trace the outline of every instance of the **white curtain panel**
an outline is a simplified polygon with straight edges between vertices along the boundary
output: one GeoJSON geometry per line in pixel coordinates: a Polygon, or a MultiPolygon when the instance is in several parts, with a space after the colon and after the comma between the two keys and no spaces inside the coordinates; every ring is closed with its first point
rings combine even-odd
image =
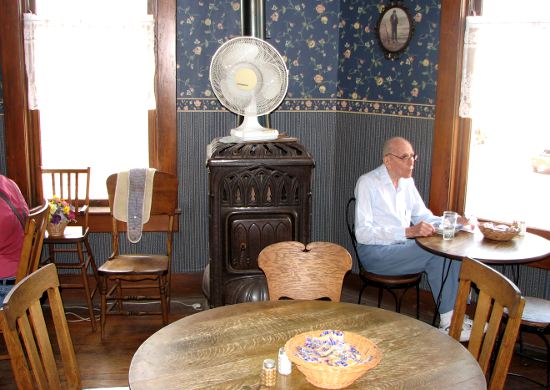
{"type": "Polygon", "coordinates": [[[154,21],[152,15],[116,17],[102,17],[82,15],[80,19],[29,14],[24,14],[24,32],[26,67],[28,77],[29,109],[39,109],[52,102],[60,103],[64,101],[71,104],[76,100],[84,104],[86,96],[92,96],[92,91],[99,92],[103,100],[94,104],[110,105],[123,103],[150,109],[155,109],[154,79],[155,75],[154,34],[154,21]]]}
{"type": "MultiPolygon", "coordinates": [[[[534,96],[533,91],[548,91],[550,87],[550,73],[548,69],[550,54],[548,47],[550,40],[550,21],[532,22],[525,20],[506,20],[477,16],[468,16],[466,24],[463,57],[463,71],[461,83],[461,97],[459,113],[461,117],[471,118],[478,113],[498,115],[510,111],[517,111],[518,106],[530,105],[533,110],[544,109],[544,102],[534,96]]],[[[535,9],[532,14],[537,17],[535,9]]]]}

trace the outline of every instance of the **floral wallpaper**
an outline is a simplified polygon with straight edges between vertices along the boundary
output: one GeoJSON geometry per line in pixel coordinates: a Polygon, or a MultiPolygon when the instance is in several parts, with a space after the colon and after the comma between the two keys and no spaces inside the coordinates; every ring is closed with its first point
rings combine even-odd
{"type": "Polygon", "coordinates": [[[414,31],[412,38],[405,52],[396,60],[387,60],[380,47],[376,33],[376,27],[379,16],[390,2],[368,2],[364,0],[341,0],[340,47],[338,65],[338,97],[347,99],[386,102],[406,102],[420,105],[418,109],[426,111],[426,105],[434,105],[436,85],[439,36],[440,2],[425,0],[421,1],[403,2],[413,19],[414,31]]]}
{"type": "Polygon", "coordinates": [[[338,72],[336,60],[338,56],[338,37],[340,17],[340,0],[311,1],[303,2],[290,0],[284,1],[266,0],[266,39],[281,52],[286,60],[289,71],[289,88],[287,98],[337,98],[338,72]]]}
{"type": "MultiPolygon", "coordinates": [[[[376,25],[383,8],[396,2],[373,0],[327,0],[321,1],[265,0],[266,38],[282,55],[289,70],[289,86],[287,96],[278,110],[324,110],[399,115],[434,118],[439,34],[440,0],[416,0],[405,4],[414,21],[414,34],[405,52],[396,60],[387,60],[379,45],[376,34],[376,25]]],[[[240,1],[204,1],[178,0],[177,62],[178,96],[178,109],[182,111],[193,110],[219,110],[223,109],[213,94],[208,78],[209,63],[216,49],[227,40],[240,35],[240,1]]]]}
{"type": "MultiPolygon", "coordinates": [[[[406,7],[413,18],[415,30],[409,46],[397,60],[386,60],[376,38],[376,25],[381,11],[392,1],[366,0],[265,0],[266,38],[283,56],[289,71],[289,88],[286,98],[278,109],[284,111],[340,111],[434,118],[439,34],[440,0],[418,0],[406,2],[406,7]]],[[[177,0],[177,106],[180,111],[196,110],[215,111],[224,109],[213,94],[208,77],[210,61],[217,48],[226,41],[241,34],[240,21],[240,0],[177,0]]],[[[0,78],[0,113],[4,112],[0,78]]]]}
{"type": "Polygon", "coordinates": [[[194,109],[206,110],[211,109],[219,109],[220,105],[213,94],[209,80],[209,68],[211,59],[218,47],[226,41],[241,34],[240,19],[240,0],[226,1],[177,0],[177,24],[176,40],[177,50],[177,67],[176,72],[178,104],[178,108],[183,110],[194,109]],[[211,100],[202,101],[206,98],[211,100]]]}

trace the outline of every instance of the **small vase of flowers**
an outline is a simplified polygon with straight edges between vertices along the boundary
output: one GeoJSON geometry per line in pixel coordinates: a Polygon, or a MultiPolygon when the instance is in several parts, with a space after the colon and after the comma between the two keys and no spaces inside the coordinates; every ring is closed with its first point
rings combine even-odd
{"type": "Polygon", "coordinates": [[[63,236],[65,228],[70,222],[76,222],[75,213],[75,208],[69,203],[65,200],[60,199],[59,197],[54,195],[52,199],[49,202],[50,211],[49,216],[47,228],[48,234],[51,236],[63,236]]]}

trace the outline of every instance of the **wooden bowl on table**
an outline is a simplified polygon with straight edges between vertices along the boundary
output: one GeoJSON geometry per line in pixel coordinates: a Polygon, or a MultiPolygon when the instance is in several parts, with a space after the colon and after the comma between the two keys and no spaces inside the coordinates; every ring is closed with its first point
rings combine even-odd
{"type": "Polygon", "coordinates": [[[496,225],[490,222],[480,223],[478,226],[485,238],[497,241],[508,241],[514,238],[519,232],[519,228],[513,225],[501,224],[496,225]]]}
{"type": "Polygon", "coordinates": [[[370,369],[376,366],[380,362],[381,356],[381,352],[373,342],[361,335],[351,332],[329,331],[317,330],[299,334],[289,339],[285,345],[285,351],[288,357],[305,376],[308,382],[318,387],[328,389],[340,389],[349,386],[363,375],[370,369]],[[354,348],[358,354],[358,361],[345,366],[339,365],[331,365],[321,359],[317,361],[307,361],[299,354],[303,347],[309,344],[312,340],[317,341],[323,338],[327,332],[338,332],[343,335],[343,343],[354,348]]]}

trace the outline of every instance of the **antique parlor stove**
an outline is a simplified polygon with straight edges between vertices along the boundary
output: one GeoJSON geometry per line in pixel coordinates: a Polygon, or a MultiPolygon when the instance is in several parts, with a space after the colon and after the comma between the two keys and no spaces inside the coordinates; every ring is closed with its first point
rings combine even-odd
{"type": "Polygon", "coordinates": [[[309,243],[311,210],[311,184],[314,161],[302,145],[293,140],[286,142],[275,141],[225,144],[215,138],[208,147],[207,165],[209,173],[209,298],[211,307],[248,301],[267,299],[267,285],[262,271],[258,268],[257,259],[259,253],[266,246],[276,242],[292,240],[309,243]]]}

